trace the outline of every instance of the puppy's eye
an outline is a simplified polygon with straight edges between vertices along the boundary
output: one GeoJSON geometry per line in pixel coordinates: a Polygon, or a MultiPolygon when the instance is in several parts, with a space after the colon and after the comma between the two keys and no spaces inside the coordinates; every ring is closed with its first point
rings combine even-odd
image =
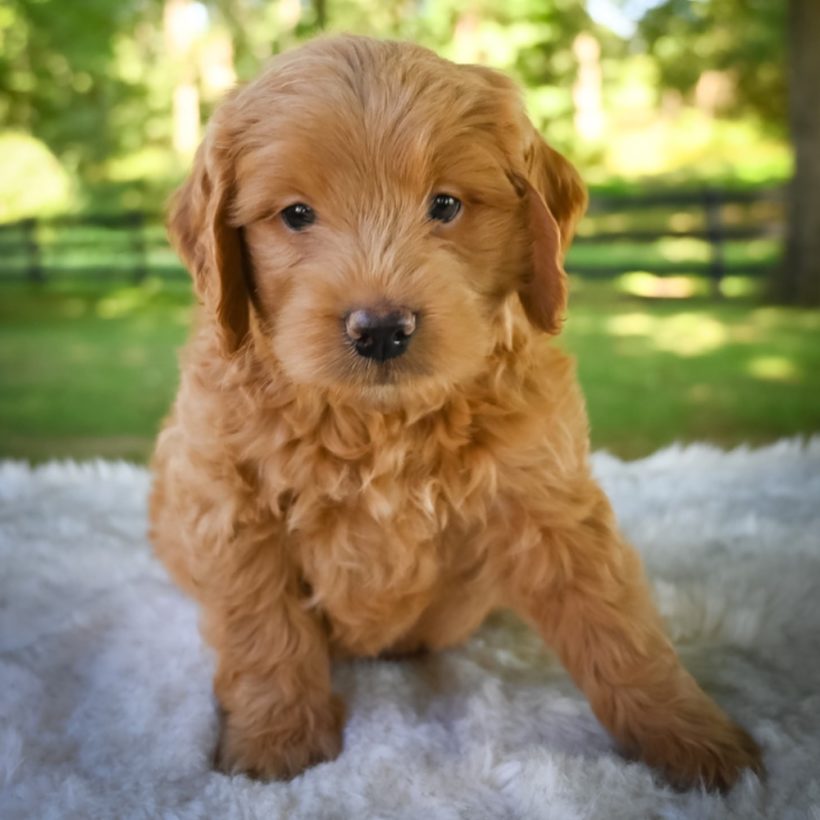
{"type": "Polygon", "coordinates": [[[316,216],[312,208],[304,203],[299,202],[287,207],[281,212],[281,216],[284,223],[290,228],[295,231],[300,231],[304,229],[315,222],[316,216]]]}
{"type": "Polygon", "coordinates": [[[461,201],[452,195],[443,193],[438,193],[432,199],[428,213],[428,217],[432,220],[449,223],[457,216],[461,209],[461,201]]]}

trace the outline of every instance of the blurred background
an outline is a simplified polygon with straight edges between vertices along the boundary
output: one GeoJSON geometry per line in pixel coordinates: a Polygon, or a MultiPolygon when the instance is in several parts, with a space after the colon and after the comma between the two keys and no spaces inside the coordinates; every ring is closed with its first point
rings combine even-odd
{"type": "Polygon", "coordinates": [[[481,62],[509,72],[523,84],[530,116],[549,140],[575,163],[591,187],[592,203],[567,262],[572,282],[570,318],[558,342],[577,356],[591,416],[593,446],[633,459],[674,441],[705,440],[728,446],[820,431],[820,38],[820,2],[812,0],[327,0],[0,0],[0,454],[39,461],[52,457],[119,457],[144,461],[176,388],[176,351],[186,337],[193,302],[186,274],[168,247],[162,223],[166,197],[185,174],[209,114],[229,87],[253,76],[269,56],[324,31],[343,31],[414,40],[458,62],[481,62]]]}

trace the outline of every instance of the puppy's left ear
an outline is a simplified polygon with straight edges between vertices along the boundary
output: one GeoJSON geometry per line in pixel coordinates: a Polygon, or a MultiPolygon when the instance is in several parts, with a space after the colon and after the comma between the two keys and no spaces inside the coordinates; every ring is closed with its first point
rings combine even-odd
{"type": "Polygon", "coordinates": [[[563,265],[563,260],[573,237],[576,224],[586,209],[587,194],[578,172],[563,156],[549,146],[533,127],[529,126],[529,138],[524,151],[526,178],[516,177],[513,181],[527,209],[527,224],[532,245],[531,272],[519,290],[519,296],[528,318],[535,326],[553,335],[560,332],[568,296],[567,280],[563,265]]]}

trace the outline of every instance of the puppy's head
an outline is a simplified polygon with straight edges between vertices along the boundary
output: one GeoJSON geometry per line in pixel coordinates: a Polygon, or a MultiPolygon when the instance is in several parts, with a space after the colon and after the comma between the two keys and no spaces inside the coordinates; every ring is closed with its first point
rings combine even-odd
{"type": "Polygon", "coordinates": [[[455,65],[420,47],[348,37],[318,41],[275,59],[257,80],[233,94],[214,115],[190,177],[175,196],[170,222],[171,236],[193,276],[199,296],[218,327],[226,356],[248,344],[267,346],[293,382],[370,396],[399,395],[405,387],[427,382],[450,387],[479,374],[494,343],[494,323],[504,303],[515,293],[534,329],[558,333],[567,299],[562,260],[587,197],[575,169],[541,139],[524,114],[517,89],[506,77],[483,67],[455,65]]]}

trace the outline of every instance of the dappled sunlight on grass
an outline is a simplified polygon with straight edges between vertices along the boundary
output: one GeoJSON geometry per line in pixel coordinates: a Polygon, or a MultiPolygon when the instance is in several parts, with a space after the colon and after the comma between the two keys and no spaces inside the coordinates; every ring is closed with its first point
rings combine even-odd
{"type": "Polygon", "coordinates": [[[708,292],[708,285],[702,277],[672,276],[661,277],[645,271],[634,271],[618,277],[616,284],[617,289],[624,293],[649,299],[685,299],[704,294],[708,292]]]}
{"type": "Polygon", "coordinates": [[[699,356],[721,347],[728,340],[728,332],[723,323],[705,313],[682,313],[657,322],[651,337],[654,344],[658,350],[670,352],[682,357],[699,356]]]}
{"type": "Polygon", "coordinates": [[[627,313],[615,316],[610,319],[606,322],[606,331],[612,335],[621,337],[628,336],[647,336],[652,333],[655,325],[655,318],[645,313],[639,313],[627,313]]]}
{"type": "Polygon", "coordinates": [[[710,257],[710,245],[705,241],[693,238],[666,238],[657,242],[658,252],[665,261],[674,262],[707,262],[710,257]]]}
{"type": "MultiPolygon", "coordinates": [[[[642,311],[619,312],[604,321],[604,330],[607,335],[617,338],[639,337],[645,339],[647,346],[656,350],[684,357],[703,356],[731,344],[739,348],[757,345],[771,332],[768,328],[782,325],[784,321],[799,321],[807,331],[820,324],[820,316],[816,319],[810,315],[793,315],[781,308],[762,308],[729,322],[715,317],[714,311],[704,310],[658,314],[648,307],[642,311]]],[[[799,378],[801,371],[787,356],[762,355],[751,359],[745,367],[747,373],[759,379],[785,382],[799,378]]],[[[586,330],[580,317],[575,317],[572,330],[586,330]]]]}
{"type": "Polygon", "coordinates": [[[89,308],[98,317],[104,320],[116,320],[134,317],[142,322],[153,323],[160,314],[165,322],[169,321],[176,326],[189,327],[191,320],[191,315],[194,304],[190,286],[187,282],[170,284],[156,277],[150,277],[137,285],[117,288],[92,301],[89,308]],[[162,307],[161,313],[157,313],[155,309],[162,307]]]}
{"type": "MultiPolygon", "coordinates": [[[[820,311],[813,309],[798,310],[772,306],[755,308],[751,315],[755,323],[766,328],[782,326],[784,321],[788,321],[789,326],[803,330],[820,332],[820,311]]],[[[814,339],[816,345],[820,350],[820,335],[814,339]]]]}
{"type": "Polygon", "coordinates": [[[750,301],[733,302],[696,297],[687,302],[613,295],[611,285],[591,281],[572,302],[567,330],[558,341],[577,357],[580,378],[589,406],[593,447],[605,447],[627,457],[645,455],[664,442],[708,440],[727,446],[768,441],[781,436],[820,432],[820,311],[777,307],[762,307],[750,301]]]}
{"type": "Polygon", "coordinates": [[[681,232],[694,230],[701,224],[703,220],[701,216],[690,212],[677,212],[670,215],[668,222],[668,228],[673,231],[681,232]]]}
{"type": "Polygon", "coordinates": [[[753,358],[748,362],[746,369],[754,378],[765,381],[782,382],[793,382],[799,380],[802,374],[794,361],[784,356],[767,355],[753,358]]]}
{"type": "Polygon", "coordinates": [[[726,342],[729,334],[725,326],[721,322],[702,312],[681,313],[668,317],[653,316],[648,313],[640,313],[634,312],[611,317],[606,323],[606,329],[609,334],[616,336],[643,336],[654,349],[685,357],[702,355],[718,348],[726,342]]]}
{"type": "Polygon", "coordinates": [[[162,289],[161,283],[155,279],[149,279],[138,286],[119,288],[97,302],[96,312],[99,317],[107,319],[117,318],[129,315],[144,308],[151,303],[156,296],[162,289]]]}
{"type": "Polygon", "coordinates": [[[748,276],[726,276],[721,279],[720,286],[720,293],[727,298],[748,298],[761,294],[762,286],[760,281],[748,276]]]}
{"type": "Polygon", "coordinates": [[[724,244],[725,256],[727,263],[750,264],[760,263],[769,261],[773,266],[777,263],[781,249],[781,244],[778,239],[769,237],[747,239],[737,242],[728,242],[724,244]]]}

